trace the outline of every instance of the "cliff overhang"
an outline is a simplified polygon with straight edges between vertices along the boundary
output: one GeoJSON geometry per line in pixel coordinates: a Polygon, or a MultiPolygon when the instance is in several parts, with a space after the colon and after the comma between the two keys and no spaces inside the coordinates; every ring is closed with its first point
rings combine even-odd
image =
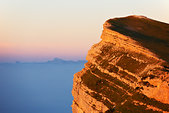
{"type": "Polygon", "coordinates": [[[102,27],[104,28],[101,36],[102,40],[97,44],[93,45],[91,49],[90,49],[86,58],[88,62],[85,64],[85,68],[80,71],[74,75],[73,86],[72,92],[74,99],[72,106],[73,113],[87,113],[94,112],[92,113],[109,112],[120,112],[124,113],[129,112],[141,113],[160,112],[169,112],[169,50],[169,29],[169,24],[164,23],[153,20],[143,16],[134,16],[136,15],[122,18],[116,18],[107,20],[102,27]]]}

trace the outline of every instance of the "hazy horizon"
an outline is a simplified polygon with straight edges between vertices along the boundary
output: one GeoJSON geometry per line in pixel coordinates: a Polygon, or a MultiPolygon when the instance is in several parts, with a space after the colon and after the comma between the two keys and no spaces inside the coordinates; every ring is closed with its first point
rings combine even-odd
{"type": "Polygon", "coordinates": [[[0,16],[1,14],[0,23],[0,62],[12,62],[19,61],[23,62],[44,61],[57,57],[68,60],[82,60],[86,58],[87,52],[92,45],[100,41],[100,37],[102,30],[102,26],[106,20],[111,18],[118,17],[122,17],[130,15],[143,15],[153,19],[161,21],[169,24],[169,14],[168,16],[169,8],[169,0],[144,0],[140,1],[128,0],[108,0],[104,1],[94,0],[93,1],[87,0],[83,1],[75,0],[70,1],[66,0],[31,0],[27,1],[21,0],[6,0],[4,1],[0,1],[0,16]]]}
{"type": "Polygon", "coordinates": [[[75,62],[82,61],[86,61],[86,59],[66,59],[55,57],[54,58],[48,59],[44,59],[40,61],[35,60],[35,61],[30,60],[32,61],[23,61],[19,60],[7,61],[0,61],[0,65],[2,63],[45,63],[51,61],[55,61],[55,59],[62,60],[66,62],[70,62],[68,61],[72,62],[70,61],[75,62]]]}

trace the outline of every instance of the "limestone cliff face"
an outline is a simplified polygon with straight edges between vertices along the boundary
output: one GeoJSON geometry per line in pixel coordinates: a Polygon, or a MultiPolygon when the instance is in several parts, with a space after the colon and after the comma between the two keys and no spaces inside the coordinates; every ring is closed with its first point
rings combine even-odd
{"type": "Polygon", "coordinates": [[[129,17],[111,19],[105,22],[103,32],[101,36],[102,40],[98,43],[94,45],[89,51],[87,57],[88,62],[85,64],[85,68],[80,71],[74,75],[73,86],[72,94],[74,98],[72,108],[73,113],[107,113],[111,112],[124,113],[143,113],[160,112],[169,113],[169,46],[169,24],[167,24],[153,20],[147,18],[142,16],[127,16],[129,17]]]}

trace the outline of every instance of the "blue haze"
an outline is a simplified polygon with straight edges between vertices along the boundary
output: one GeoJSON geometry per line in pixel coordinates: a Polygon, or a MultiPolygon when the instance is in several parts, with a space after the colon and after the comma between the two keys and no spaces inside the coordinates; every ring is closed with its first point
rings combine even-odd
{"type": "Polygon", "coordinates": [[[6,63],[0,64],[0,113],[71,113],[71,106],[73,98],[71,93],[73,81],[73,75],[84,67],[84,65],[85,61],[73,62],[61,62],[61,61],[53,63],[50,61],[51,62],[41,63],[6,63]]]}

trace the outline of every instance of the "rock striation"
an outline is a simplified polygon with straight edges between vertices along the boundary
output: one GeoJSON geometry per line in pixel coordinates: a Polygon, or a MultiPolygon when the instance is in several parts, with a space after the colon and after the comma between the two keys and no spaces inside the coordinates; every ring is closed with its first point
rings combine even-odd
{"type": "Polygon", "coordinates": [[[98,43],[92,46],[92,47],[88,52],[88,54],[86,58],[88,62],[85,64],[85,68],[79,72],[74,75],[73,84],[73,88],[72,93],[74,98],[72,108],[73,113],[137,113],[154,113],[158,112],[169,113],[169,24],[164,23],[153,20],[143,16],[134,16],[136,15],[122,18],[116,18],[108,20],[104,23],[103,28],[104,28],[101,37],[102,40],[98,43]]]}

